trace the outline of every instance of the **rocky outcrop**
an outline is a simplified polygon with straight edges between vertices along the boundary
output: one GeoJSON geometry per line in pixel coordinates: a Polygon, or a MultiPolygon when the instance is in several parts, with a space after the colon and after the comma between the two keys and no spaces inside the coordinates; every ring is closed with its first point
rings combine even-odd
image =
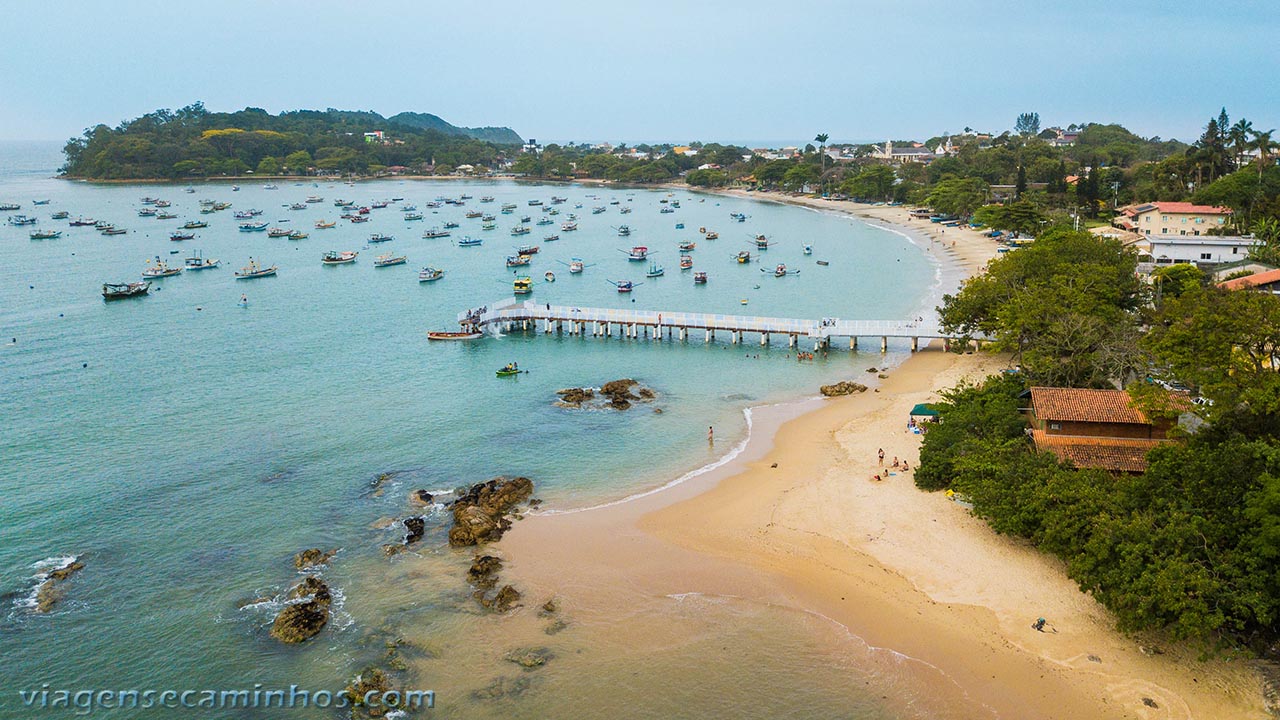
{"type": "Polygon", "coordinates": [[[385,491],[386,484],[396,477],[398,473],[392,472],[380,473],[370,484],[370,496],[376,498],[382,496],[385,491]]]}
{"type": "Polygon", "coordinates": [[[65,595],[64,583],[73,575],[85,567],[84,563],[76,559],[46,574],[38,586],[35,594],[36,612],[45,613],[49,612],[65,595]]]}
{"type": "Polygon", "coordinates": [[[332,597],[327,584],[316,576],[305,576],[301,582],[286,593],[285,600],[301,600],[285,606],[275,618],[270,631],[271,636],[285,643],[300,643],[318,634],[328,622],[332,597]]]}
{"type": "Polygon", "coordinates": [[[832,397],[864,392],[868,389],[865,385],[849,381],[841,381],[833,384],[820,386],[820,392],[825,396],[832,397]]]}
{"type": "Polygon", "coordinates": [[[476,587],[485,590],[493,588],[497,582],[497,573],[502,569],[502,562],[500,558],[488,555],[476,556],[467,573],[468,581],[476,587]]]}
{"type": "Polygon", "coordinates": [[[507,516],[519,503],[528,499],[533,493],[533,482],[525,477],[506,478],[500,477],[473,486],[459,496],[451,506],[453,525],[449,532],[450,545],[454,547],[465,547],[498,540],[512,524],[507,516]]]}
{"type": "Polygon", "coordinates": [[[323,551],[319,548],[311,548],[299,552],[294,557],[294,563],[296,568],[300,570],[326,564],[338,551],[336,548],[328,551],[323,551]]]}
{"type": "Polygon", "coordinates": [[[403,523],[406,529],[406,534],[404,540],[405,546],[410,545],[420,540],[425,535],[425,518],[421,516],[415,516],[404,519],[403,523]]]}
{"type": "Polygon", "coordinates": [[[629,379],[622,379],[605,383],[601,388],[601,394],[608,398],[610,406],[616,409],[623,410],[630,408],[632,400],[640,400],[639,396],[631,392],[631,388],[639,384],[636,380],[629,379]]]}
{"type": "Polygon", "coordinates": [[[518,698],[526,692],[531,686],[530,678],[524,677],[511,678],[499,677],[487,686],[473,691],[471,695],[474,700],[497,700],[518,698]]]}
{"type": "Polygon", "coordinates": [[[431,507],[434,503],[434,496],[426,490],[420,489],[410,491],[409,498],[410,504],[421,507],[431,507]]]}
{"type": "Polygon", "coordinates": [[[373,691],[379,695],[393,689],[390,679],[384,671],[375,667],[370,667],[363,670],[344,690],[344,694],[352,709],[352,718],[367,717],[382,717],[391,709],[380,704],[364,705],[364,698],[373,691]]]}
{"type": "Polygon", "coordinates": [[[486,594],[485,590],[478,590],[474,595],[478,602],[486,609],[499,613],[505,613],[519,606],[519,602],[522,596],[515,588],[508,584],[503,586],[497,593],[490,597],[486,594]]]}
{"type": "Polygon", "coordinates": [[[567,388],[559,390],[556,393],[560,398],[557,404],[564,407],[570,407],[577,408],[581,407],[583,403],[594,399],[595,395],[593,388],[567,388]]]}
{"type": "Polygon", "coordinates": [[[554,658],[554,654],[546,647],[538,647],[536,648],[521,648],[510,651],[504,655],[504,660],[515,664],[527,671],[533,670],[543,666],[550,660],[554,658]]]}
{"type": "Polygon", "coordinates": [[[571,408],[594,407],[606,407],[621,410],[629,409],[635,401],[651,401],[657,397],[657,393],[652,389],[642,386],[634,379],[620,379],[605,383],[598,391],[600,402],[594,402],[597,398],[597,391],[589,387],[567,388],[556,391],[559,398],[555,405],[571,408]]]}

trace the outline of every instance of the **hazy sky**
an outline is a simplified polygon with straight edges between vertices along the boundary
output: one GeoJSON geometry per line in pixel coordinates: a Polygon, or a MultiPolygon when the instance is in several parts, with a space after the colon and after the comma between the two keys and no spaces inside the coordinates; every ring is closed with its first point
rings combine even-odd
{"type": "Polygon", "coordinates": [[[1045,126],[1089,121],[1120,122],[1140,134],[1192,140],[1221,105],[1263,130],[1280,125],[1280,94],[1275,87],[1280,45],[1273,42],[1280,20],[1272,2],[1248,0],[1074,0],[1070,2],[954,0],[608,2],[381,2],[370,0],[288,2],[207,0],[85,2],[0,0],[7,28],[0,43],[0,139],[65,139],[101,122],[112,125],[158,108],[176,108],[201,99],[210,110],[328,108],[432,112],[457,125],[505,125],[541,141],[807,141],[823,130],[836,142],[931,136],[947,131],[1009,129],[1019,111],[1038,111],[1045,126]]]}

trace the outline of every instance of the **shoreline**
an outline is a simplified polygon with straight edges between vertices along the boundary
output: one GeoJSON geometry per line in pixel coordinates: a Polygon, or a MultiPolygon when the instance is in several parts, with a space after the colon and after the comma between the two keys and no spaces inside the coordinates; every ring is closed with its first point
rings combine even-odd
{"type": "MultiPolygon", "coordinates": [[[[1018,541],[1001,536],[942,494],[919,491],[904,472],[873,483],[876,447],[918,465],[919,436],[904,433],[906,408],[937,398],[937,390],[998,370],[1005,358],[944,353],[932,348],[909,357],[874,391],[850,397],[794,403],[776,413],[764,409],[738,455],[651,490],[591,508],[531,514],[499,544],[518,587],[561,597],[582,613],[605,613],[611,589],[598,586],[600,576],[654,596],[694,592],[777,603],[836,623],[868,647],[900,654],[916,682],[958,717],[1118,717],[1131,718],[1265,717],[1259,678],[1243,664],[1221,659],[1199,662],[1191,648],[1178,646],[1149,656],[1135,639],[1116,632],[1111,614],[1077,588],[1057,561],[1018,541]],[[1054,633],[1036,633],[1029,625],[1038,616],[1048,617],[1054,633]]],[[[709,192],[833,211],[929,239],[929,251],[943,269],[976,274],[995,253],[995,243],[973,231],[910,221],[905,207],[841,206],[825,200],[786,198],[727,190],[709,192]]]]}

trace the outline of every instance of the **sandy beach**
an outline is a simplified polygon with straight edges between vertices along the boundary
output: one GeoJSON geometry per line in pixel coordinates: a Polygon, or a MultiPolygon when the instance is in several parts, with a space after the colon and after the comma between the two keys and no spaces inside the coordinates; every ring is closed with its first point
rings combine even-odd
{"type": "MultiPolygon", "coordinates": [[[[734,461],[680,485],[627,502],[576,512],[547,511],[526,517],[497,547],[508,560],[507,578],[532,597],[555,596],[584,627],[604,627],[625,646],[641,647],[652,637],[654,621],[617,611],[628,602],[697,595],[738,598],[806,613],[843,628],[860,647],[891,651],[918,685],[912,701],[898,709],[905,714],[934,717],[1065,718],[1264,718],[1260,681],[1244,659],[1198,660],[1196,650],[1120,634],[1107,611],[1079,590],[1056,561],[1013,539],[1000,536],[944,494],[917,491],[908,472],[883,469],[876,451],[918,465],[920,438],[906,429],[907,410],[966,378],[979,378],[1008,365],[1006,357],[942,352],[937,343],[890,371],[874,390],[858,395],[760,411],[747,449],[734,461]],[[1036,617],[1048,618],[1048,633],[1030,628],[1036,617]]],[[[976,232],[910,220],[905,209],[743,193],[760,200],[775,199],[894,224],[926,240],[943,263],[968,274],[978,272],[995,253],[994,243],[976,232]]]]}

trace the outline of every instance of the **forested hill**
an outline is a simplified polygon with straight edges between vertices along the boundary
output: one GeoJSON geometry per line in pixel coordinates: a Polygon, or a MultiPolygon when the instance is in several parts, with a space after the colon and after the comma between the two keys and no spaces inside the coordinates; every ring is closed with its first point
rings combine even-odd
{"type": "Polygon", "coordinates": [[[479,140],[496,144],[522,144],[524,139],[509,127],[495,127],[491,126],[472,128],[454,126],[436,115],[424,113],[403,112],[388,118],[388,122],[400,125],[422,129],[436,130],[448,134],[459,134],[479,140]]]}
{"type": "Polygon", "coordinates": [[[389,167],[406,167],[415,172],[448,171],[461,164],[491,167],[515,153],[522,138],[509,128],[458,128],[431,114],[402,113],[389,119],[371,111],[301,110],[272,114],[255,107],[229,113],[207,111],[201,102],[174,111],[164,108],[113,127],[99,125],[68,141],[64,149],[67,161],[62,170],[64,176],[91,179],[176,179],[223,176],[334,173],[372,174],[389,167]]]}

